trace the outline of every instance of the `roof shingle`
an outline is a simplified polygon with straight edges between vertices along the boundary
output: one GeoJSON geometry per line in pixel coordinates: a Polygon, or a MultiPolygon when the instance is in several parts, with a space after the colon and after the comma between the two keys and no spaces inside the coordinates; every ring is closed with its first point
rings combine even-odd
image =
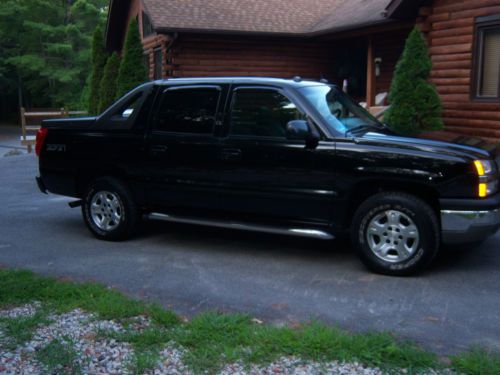
{"type": "Polygon", "coordinates": [[[171,30],[190,30],[290,34],[307,34],[330,30],[353,28],[368,24],[372,24],[386,20],[383,12],[392,0],[143,0],[145,6],[156,29],[171,30]]]}

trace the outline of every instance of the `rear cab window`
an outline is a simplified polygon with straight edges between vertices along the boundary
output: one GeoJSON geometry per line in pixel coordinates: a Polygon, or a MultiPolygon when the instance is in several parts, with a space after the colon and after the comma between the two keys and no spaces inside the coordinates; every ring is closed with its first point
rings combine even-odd
{"type": "Polygon", "coordinates": [[[189,134],[208,135],[213,135],[216,125],[218,109],[221,101],[221,88],[218,86],[175,86],[165,89],[162,93],[153,123],[153,130],[158,132],[189,134]]]}

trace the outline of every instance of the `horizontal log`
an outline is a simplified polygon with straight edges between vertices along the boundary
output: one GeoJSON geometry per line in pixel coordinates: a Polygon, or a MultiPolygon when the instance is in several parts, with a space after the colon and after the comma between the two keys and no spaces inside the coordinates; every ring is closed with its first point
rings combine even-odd
{"type": "Polygon", "coordinates": [[[471,44],[473,40],[473,38],[472,34],[468,35],[464,35],[448,37],[431,38],[431,46],[453,46],[457,44],[471,44]]]}
{"type": "Polygon", "coordinates": [[[433,64],[433,68],[437,70],[446,69],[460,69],[471,68],[472,64],[471,60],[461,60],[463,61],[458,60],[460,61],[455,61],[435,62],[433,64]]]}
{"type": "Polygon", "coordinates": [[[443,103],[450,102],[467,102],[470,100],[470,96],[467,94],[444,94],[440,96],[443,103]]]}
{"type": "Polygon", "coordinates": [[[444,37],[448,37],[464,35],[471,35],[474,33],[474,29],[473,25],[469,25],[469,26],[460,27],[441,30],[434,30],[429,33],[429,39],[439,38],[444,37]]]}
{"type": "Polygon", "coordinates": [[[472,51],[472,43],[470,42],[468,43],[458,44],[442,46],[431,46],[429,49],[431,55],[440,54],[452,54],[470,52],[472,51]]]}
{"type": "Polygon", "coordinates": [[[474,111],[500,111],[500,103],[475,102],[469,102],[467,103],[444,103],[444,108],[449,109],[463,110],[474,111]]]}
{"type": "Polygon", "coordinates": [[[433,78],[429,80],[432,83],[439,86],[439,85],[446,86],[465,85],[469,85],[471,80],[470,81],[470,77],[466,77],[468,78],[433,78]]]}
{"type": "Polygon", "coordinates": [[[433,14],[452,13],[474,9],[480,8],[484,8],[498,5],[498,0],[474,0],[472,1],[454,1],[450,3],[441,5],[435,5],[433,9],[433,14]]]}
{"type": "Polygon", "coordinates": [[[431,58],[433,62],[437,62],[454,61],[467,60],[471,61],[472,57],[472,53],[456,53],[454,54],[435,54],[431,56],[431,58]]]}
{"type": "Polygon", "coordinates": [[[470,86],[464,85],[460,85],[456,86],[439,86],[437,87],[439,94],[466,94],[470,92],[470,86]]]}
{"type": "Polygon", "coordinates": [[[455,19],[448,21],[437,22],[433,23],[432,28],[433,26],[433,30],[441,30],[455,28],[464,27],[474,25],[474,19],[472,18],[469,18],[465,19],[455,19]]]}
{"type": "Polygon", "coordinates": [[[486,120],[481,119],[459,118],[461,119],[443,117],[444,123],[451,125],[455,125],[471,127],[475,128],[492,129],[498,130],[500,136],[500,121],[486,120]]]}
{"type": "Polygon", "coordinates": [[[459,110],[455,110],[445,109],[443,112],[443,117],[458,118],[466,118],[464,119],[471,118],[498,121],[499,126],[500,128],[500,113],[495,111],[477,111],[459,110]]]}
{"type": "MultiPolygon", "coordinates": [[[[452,19],[459,19],[474,18],[478,17],[491,15],[493,14],[500,13],[500,6],[497,1],[495,6],[484,7],[480,7],[476,5],[473,6],[473,9],[454,12],[450,15],[452,19]]],[[[480,0],[473,0],[476,1],[482,1],[480,0]]]]}
{"type": "Polygon", "coordinates": [[[450,69],[436,70],[436,69],[431,71],[431,78],[451,78],[455,77],[460,78],[470,77],[471,70],[469,69],[450,69]]]}

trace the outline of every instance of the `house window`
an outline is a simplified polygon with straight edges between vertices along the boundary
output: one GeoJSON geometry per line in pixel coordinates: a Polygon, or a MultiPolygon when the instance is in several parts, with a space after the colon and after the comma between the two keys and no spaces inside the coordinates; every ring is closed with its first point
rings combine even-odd
{"type": "Polygon", "coordinates": [[[476,28],[475,68],[474,77],[474,96],[476,99],[489,100],[496,100],[500,99],[500,15],[483,17],[477,19],[476,28]]]}
{"type": "Polygon", "coordinates": [[[162,52],[161,48],[158,48],[154,50],[154,79],[161,79],[162,77],[162,52]]]}
{"type": "Polygon", "coordinates": [[[148,74],[149,77],[150,61],[149,54],[147,53],[145,53],[144,56],[144,65],[148,74]]]}
{"type": "Polygon", "coordinates": [[[143,38],[144,38],[152,34],[153,32],[153,30],[151,22],[149,16],[144,12],[142,12],[142,20],[143,34],[143,38]]]}

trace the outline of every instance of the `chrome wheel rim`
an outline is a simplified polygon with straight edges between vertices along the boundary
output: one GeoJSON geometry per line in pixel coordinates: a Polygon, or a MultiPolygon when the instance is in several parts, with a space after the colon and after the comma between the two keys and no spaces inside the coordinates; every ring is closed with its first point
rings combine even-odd
{"type": "Polygon", "coordinates": [[[419,232],[417,227],[411,218],[402,212],[395,210],[387,210],[376,215],[369,223],[367,229],[367,242],[372,252],[379,258],[387,262],[394,263],[405,261],[411,257],[417,249],[419,244],[419,232]]]}
{"type": "Polygon", "coordinates": [[[106,231],[112,231],[119,225],[123,217],[124,210],[120,199],[116,194],[108,191],[98,191],[92,198],[90,206],[90,215],[93,222],[99,229],[106,231]]]}

